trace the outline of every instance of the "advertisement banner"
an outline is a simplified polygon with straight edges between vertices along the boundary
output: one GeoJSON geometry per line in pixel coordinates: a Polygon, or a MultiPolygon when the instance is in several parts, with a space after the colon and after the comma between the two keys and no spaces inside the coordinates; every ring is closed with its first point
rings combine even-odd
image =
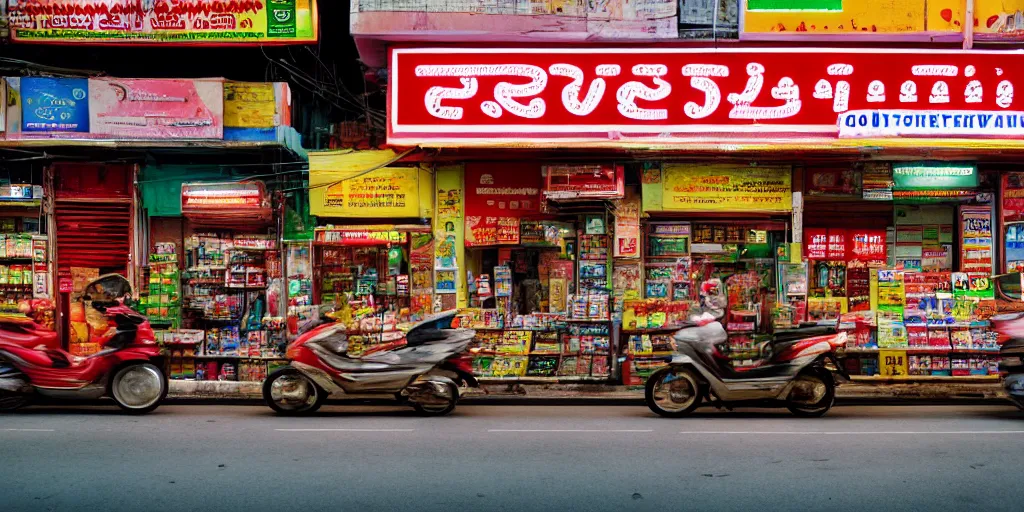
{"type": "Polygon", "coordinates": [[[640,221],[641,201],[633,192],[623,199],[615,201],[614,216],[614,237],[613,258],[640,258],[640,221]]]}
{"type": "Polygon", "coordinates": [[[419,168],[382,168],[366,174],[332,180],[332,171],[311,170],[310,182],[328,185],[310,189],[310,213],[317,216],[344,218],[417,218],[420,212],[420,197],[419,168]]]}
{"type": "Polygon", "coordinates": [[[543,170],[546,177],[545,196],[552,199],[575,199],[579,198],[598,199],[615,199],[623,197],[624,192],[623,171],[623,166],[595,164],[593,165],[560,165],[544,166],[543,170]]]}
{"type": "Polygon", "coordinates": [[[457,302],[456,294],[460,292],[459,287],[459,268],[463,262],[464,233],[463,214],[464,203],[463,182],[463,172],[461,168],[439,168],[435,176],[436,198],[434,225],[434,279],[435,293],[451,296],[439,298],[441,302],[434,307],[435,312],[456,306],[457,302]]]}
{"type": "Polygon", "coordinates": [[[713,165],[665,164],[663,168],[662,210],[741,212],[747,211],[789,212],[792,208],[791,170],[787,167],[741,167],[725,164],[713,165]]]}
{"type": "Polygon", "coordinates": [[[497,163],[477,164],[471,163],[466,165],[465,242],[466,246],[506,244],[518,244],[520,237],[520,218],[540,212],[540,206],[542,179],[539,166],[510,163],[497,163]]]}
{"type": "Polygon", "coordinates": [[[224,127],[251,128],[271,128],[281,125],[281,118],[277,108],[277,100],[275,90],[275,83],[236,82],[228,81],[224,83],[224,127]]]}
{"type": "Polygon", "coordinates": [[[941,39],[960,40],[964,15],[963,0],[740,0],[743,5],[741,39],[776,40],[840,40],[846,38],[868,38],[876,40],[941,39]]]}
{"type": "Polygon", "coordinates": [[[878,230],[869,230],[859,229],[857,230],[850,230],[848,240],[848,254],[851,260],[869,263],[884,263],[886,260],[886,253],[887,249],[886,240],[886,232],[884,229],[878,230]]]}
{"type": "Polygon", "coordinates": [[[834,48],[561,48],[398,48],[391,51],[388,141],[392,144],[446,145],[482,145],[545,143],[618,147],[630,143],[668,143],[689,140],[748,140],[763,143],[767,134],[778,140],[805,140],[826,146],[836,137],[851,139],[925,137],[1008,139],[1024,137],[1024,108],[1014,91],[1024,85],[1024,54],[999,51],[838,49],[834,48]]]}
{"type": "Polygon", "coordinates": [[[97,136],[119,138],[186,139],[223,139],[224,94],[222,80],[90,78],[89,83],[89,110],[90,132],[97,136]]]}
{"type": "Polygon", "coordinates": [[[63,43],[95,43],[197,45],[230,44],[290,44],[316,42],[318,35],[318,18],[316,0],[247,0],[227,1],[205,0],[6,0],[12,40],[20,42],[63,43]]]}
{"type": "Polygon", "coordinates": [[[89,132],[89,80],[82,78],[21,77],[20,82],[21,108],[21,130],[25,132],[76,132],[85,133],[89,132]]]}
{"type": "Polygon", "coordinates": [[[960,242],[961,248],[960,265],[963,272],[981,272],[991,276],[993,269],[992,260],[993,248],[992,209],[988,206],[960,206],[961,236],[960,242]]]}
{"type": "Polygon", "coordinates": [[[892,164],[894,187],[896,191],[961,189],[974,188],[978,186],[978,179],[977,166],[972,163],[929,162],[915,163],[901,163],[892,164]]]}

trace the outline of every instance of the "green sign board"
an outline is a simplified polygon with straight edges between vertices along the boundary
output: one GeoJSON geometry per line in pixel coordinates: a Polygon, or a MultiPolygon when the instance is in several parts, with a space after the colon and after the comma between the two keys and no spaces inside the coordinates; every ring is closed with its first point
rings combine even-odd
{"type": "Polygon", "coordinates": [[[935,190],[970,189],[978,186],[978,179],[977,166],[972,163],[949,163],[943,162],[937,163],[921,162],[919,163],[893,163],[893,172],[894,190],[935,190]]]}
{"type": "Polygon", "coordinates": [[[842,0],[747,0],[747,11],[842,11],[842,0]]]}

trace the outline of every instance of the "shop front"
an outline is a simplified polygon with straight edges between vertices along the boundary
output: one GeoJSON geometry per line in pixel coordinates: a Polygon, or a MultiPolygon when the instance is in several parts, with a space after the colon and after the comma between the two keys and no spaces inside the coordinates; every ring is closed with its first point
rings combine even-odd
{"type": "Polygon", "coordinates": [[[988,321],[997,309],[990,277],[997,272],[995,218],[1001,174],[971,161],[877,161],[849,164],[845,170],[807,170],[804,253],[808,264],[808,320],[823,322],[839,319],[851,332],[846,361],[847,370],[859,379],[949,378],[963,380],[997,379],[998,343],[988,321]]]}
{"type": "Polygon", "coordinates": [[[465,323],[478,331],[475,347],[475,369],[479,378],[521,382],[586,381],[609,382],[615,375],[614,351],[618,344],[617,323],[613,321],[614,302],[611,281],[615,209],[624,197],[623,166],[611,164],[545,165],[539,162],[470,162],[465,164],[465,275],[469,307],[461,309],[465,323]]]}
{"type": "Polygon", "coordinates": [[[430,223],[433,207],[433,175],[430,170],[416,166],[388,166],[400,156],[391,151],[365,151],[352,153],[336,152],[310,154],[310,212],[317,218],[311,241],[286,241],[287,253],[289,334],[296,335],[310,322],[318,320],[320,306],[332,307],[337,320],[347,324],[350,337],[349,353],[357,357],[362,350],[401,338],[401,326],[423,319],[433,310],[433,231],[430,223]]]}
{"type": "Polygon", "coordinates": [[[569,328],[579,313],[605,313],[589,288],[602,269],[589,264],[603,259],[611,329],[609,382],[636,385],[671,354],[670,335],[697,305],[699,284],[710,277],[723,280],[729,296],[727,353],[737,371],[760,365],[758,347],[773,331],[811,322],[836,325],[850,333],[843,360],[857,381],[870,382],[986,382],[992,380],[996,356],[987,318],[996,311],[989,275],[1024,264],[1024,232],[1017,190],[1023,188],[1011,165],[1024,129],[1010,90],[1020,74],[997,52],[764,49],[610,48],[447,48],[392,48],[390,56],[389,143],[448,149],[474,156],[458,164],[451,154],[437,164],[457,168],[455,186],[438,194],[439,245],[464,242],[465,252],[435,263],[435,285],[443,306],[460,305],[480,332],[479,374],[514,381],[542,375],[559,380],[562,363],[539,362],[550,351],[565,349],[549,331],[569,328]],[[564,205],[543,193],[549,168],[583,153],[585,163],[623,168],[622,195],[604,201],[603,240],[588,239],[595,204],[564,205]],[[478,208],[479,191],[513,194],[539,186],[543,190],[536,210],[530,197],[485,198],[478,208]],[[529,82],[519,97],[509,93],[507,79],[529,82]],[[519,335],[520,326],[540,327],[529,335],[519,335]]]}

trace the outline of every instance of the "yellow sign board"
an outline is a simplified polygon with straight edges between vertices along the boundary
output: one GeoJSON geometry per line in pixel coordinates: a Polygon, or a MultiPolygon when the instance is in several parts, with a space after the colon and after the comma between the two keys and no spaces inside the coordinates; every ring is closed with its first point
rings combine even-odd
{"type": "Polygon", "coordinates": [[[432,180],[428,170],[409,167],[385,167],[397,158],[393,150],[345,152],[341,151],[313,152],[309,154],[310,170],[309,177],[310,213],[321,217],[344,218],[423,218],[432,216],[432,180]]]}
{"type": "Polygon", "coordinates": [[[892,377],[904,377],[908,375],[908,364],[906,351],[902,350],[879,350],[879,371],[881,376],[892,377]]]}
{"type": "Polygon", "coordinates": [[[792,210],[791,168],[785,166],[767,167],[743,167],[725,164],[707,165],[683,164],[665,164],[662,173],[662,210],[670,211],[741,212],[757,211],[768,212],[788,212],[792,210]]]}
{"type": "Polygon", "coordinates": [[[415,168],[383,168],[366,174],[340,180],[321,189],[311,189],[311,213],[315,215],[334,217],[359,217],[412,218],[417,217],[419,213],[419,185],[418,178],[419,170],[415,168]]]}
{"type": "Polygon", "coordinates": [[[236,82],[226,81],[224,85],[224,126],[229,127],[256,128],[272,128],[281,124],[280,119],[277,115],[277,104],[274,83],[262,83],[236,82]]]}
{"type": "MultiPolygon", "coordinates": [[[[772,34],[778,37],[789,36],[794,39],[817,35],[861,35],[931,33],[945,33],[956,34],[962,32],[965,10],[965,0],[743,0],[742,36],[756,36],[760,34],[772,34]]],[[[988,0],[999,4],[998,0],[988,0]]]]}

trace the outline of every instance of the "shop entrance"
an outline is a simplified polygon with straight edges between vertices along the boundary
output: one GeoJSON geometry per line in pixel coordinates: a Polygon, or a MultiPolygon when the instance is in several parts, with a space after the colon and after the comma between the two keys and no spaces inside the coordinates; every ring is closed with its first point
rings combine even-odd
{"type": "Polygon", "coordinates": [[[57,163],[53,165],[54,217],[55,249],[62,337],[72,353],[78,355],[89,355],[101,349],[93,340],[92,332],[105,330],[105,321],[87,322],[86,306],[80,295],[85,285],[94,278],[107,273],[116,273],[126,276],[130,282],[135,282],[132,259],[134,253],[135,199],[133,188],[135,168],[129,165],[57,163]]]}

